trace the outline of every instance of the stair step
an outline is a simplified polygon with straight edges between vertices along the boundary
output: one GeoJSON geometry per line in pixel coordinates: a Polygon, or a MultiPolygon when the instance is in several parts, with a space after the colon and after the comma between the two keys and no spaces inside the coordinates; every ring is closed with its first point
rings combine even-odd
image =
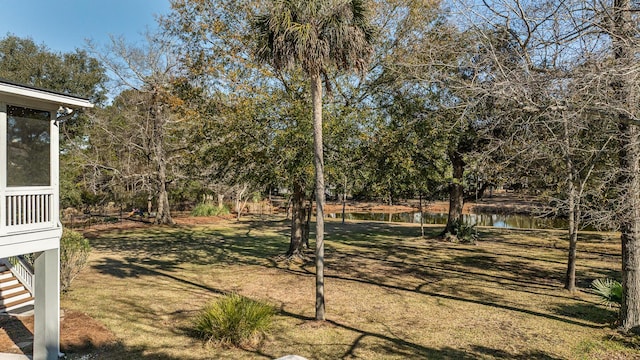
{"type": "Polygon", "coordinates": [[[12,290],[20,288],[24,288],[22,284],[20,284],[16,279],[16,283],[14,284],[9,285],[1,287],[0,288],[0,293],[6,293],[12,290]]]}
{"type": "Polygon", "coordinates": [[[30,297],[25,298],[10,302],[4,305],[0,305],[0,313],[5,312],[7,312],[13,309],[18,307],[23,306],[34,300],[34,298],[30,296],[30,297]]]}
{"type": "Polygon", "coordinates": [[[5,314],[10,313],[13,311],[23,311],[21,310],[32,308],[34,303],[34,299],[32,295],[17,279],[6,265],[2,264],[0,267],[0,312],[5,314]]]}
{"type": "Polygon", "coordinates": [[[24,289],[18,291],[10,293],[7,294],[7,293],[3,291],[4,292],[0,293],[0,303],[2,303],[2,301],[5,301],[12,298],[15,298],[21,295],[28,294],[29,294],[30,297],[30,293],[28,290],[24,289]]]}
{"type": "Polygon", "coordinates": [[[0,298],[4,297],[5,298],[9,297],[12,294],[14,294],[27,289],[20,283],[18,283],[6,287],[0,288],[0,298]]]}
{"type": "Polygon", "coordinates": [[[0,271],[0,279],[12,278],[14,276],[12,272],[8,270],[4,270],[6,271],[0,271]]]}
{"type": "Polygon", "coordinates": [[[28,291],[24,291],[14,295],[13,294],[2,298],[0,298],[0,306],[9,307],[9,304],[20,300],[27,299],[32,297],[30,293],[28,291]]]}
{"type": "Polygon", "coordinates": [[[18,280],[14,277],[15,278],[0,279],[0,290],[3,289],[4,289],[9,286],[11,286],[15,284],[19,284],[18,280]]]}

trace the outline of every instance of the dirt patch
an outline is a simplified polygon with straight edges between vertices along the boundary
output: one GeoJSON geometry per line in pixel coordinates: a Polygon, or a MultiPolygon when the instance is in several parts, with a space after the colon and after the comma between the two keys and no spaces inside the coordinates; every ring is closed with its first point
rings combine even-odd
{"type": "MultiPolygon", "coordinates": [[[[122,221],[111,223],[94,225],[75,230],[83,233],[87,238],[94,238],[104,231],[111,231],[141,229],[157,226],[147,222],[135,221],[124,219],[122,221]]],[[[172,218],[177,226],[187,226],[207,224],[214,224],[226,221],[235,218],[235,215],[230,214],[230,215],[206,217],[193,217],[182,214],[178,214],[172,218]]]]}
{"type": "Polygon", "coordinates": [[[233,219],[235,219],[236,215],[230,214],[229,215],[206,217],[198,217],[184,216],[174,217],[173,219],[176,225],[195,225],[210,224],[214,224],[233,219]]]}
{"type": "MultiPolygon", "coordinates": [[[[62,352],[76,353],[80,353],[93,350],[99,348],[116,344],[116,338],[106,327],[97,321],[85,314],[77,311],[66,310],[62,311],[61,322],[60,344],[62,352]]],[[[0,316],[0,353],[10,353],[31,355],[33,350],[32,346],[33,340],[33,316],[20,317],[4,316],[0,316]]]]}
{"type": "Polygon", "coordinates": [[[146,223],[127,221],[126,220],[119,222],[106,224],[94,225],[80,229],[73,229],[81,232],[87,237],[95,237],[99,234],[104,231],[121,230],[134,229],[147,228],[151,226],[151,224],[144,224],[146,223]]]}
{"type": "Polygon", "coordinates": [[[116,343],[116,338],[105,326],[87,315],[83,313],[74,311],[65,311],[61,324],[61,350],[64,352],[80,352],[112,345],[116,343]]]}

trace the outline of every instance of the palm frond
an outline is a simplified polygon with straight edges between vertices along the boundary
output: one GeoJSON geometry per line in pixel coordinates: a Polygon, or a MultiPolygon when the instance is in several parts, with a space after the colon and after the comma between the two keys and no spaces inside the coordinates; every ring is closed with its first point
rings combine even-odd
{"type": "Polygon", "coordinates": [[[623,289],[622,285],[618,281],[608,278],[604,279],[597,279],[593,281],[591,285],[595,293],[601,298],[601,302],[609,306],[616,305],[621,305],[622,301],[622,297],[623,289]]]}
{"type": "Polygon", "coordinates": [[[274,0],[266,13],[255,17],[252,26],[255,32],[258,45],[255,52],[257,59],[268,62],[278,70],[300,65],[307,73],[319,74],[328,66],[333,65],[342,70],[354,69],[362,73],[372,53],[373,27],[369,21],[369,15],[367,9],[369,2],[364,0],[274,0]]]}

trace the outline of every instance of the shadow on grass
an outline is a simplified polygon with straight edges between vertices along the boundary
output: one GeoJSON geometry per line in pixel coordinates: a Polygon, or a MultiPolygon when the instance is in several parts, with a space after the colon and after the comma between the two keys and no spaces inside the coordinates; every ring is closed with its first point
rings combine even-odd
{"type": "Polygon", "coordinates": [[[125,278],[143,276],[162,276],[184,284],[192,286],[210,292],[217,294],[228,294],[228,292],[223,290],[217,289],[181,278],[168,272],[169,271],[162,266],[162,261],[157,261],[155,265],[157,269],[151,268],[137,264],[134,259],[127,259],[123,260],[111,258],[105,258],[101,260],[101,262],[92,266],[97,270],[103,274],[107,274],[121,278],[125,278]]]}
{"type": "MultiPolygon", "coordinates": [[[[425,347],[415,343],[399,338],[364,330],[328,319],[327,323],[340,328],[359,334],[356,339],[341,358],[346,359],[353,357],[359,348],[362,340],[369,337],[381,340],[385,343],[377,346],[386,354],[402,355],[408,358],[453,359],[476,359],[476,355],[468,354],[464,351],[448,348],[440,349],[425,347]]],[[[112,273],[116,276],[150,276],[161,276],[217,294],[228,294],[229,292],[187,280],[158,269],[152,269],[129,262],[110,258],[106,258],[103,264],[94,265],[98,270],[107,273],[112,273]]],[[[414,291],[427,295],[463,301],[468,301],[481,304],[548,317],[547,315],[486,302],[471,301],[467,299],[420,291],[414,291]]],[[[115,359],[122,354],[123,359],[143,351],[138,348],[130,352],[122,346],[114,353],[116,357],[111,357],[115,359]]],[[[307,322],[315,319],[290,312],[281,310],[280,315],[290,317],[307,322]]],[[[276,357],[257,350],[244,350],[252,352],[263,357],[272,359],[276,357]]],[[[176,332],[193,336],[189,329],[183,328],[175,328],[176,332]]],[[[551,357],[529,357],[535,359],[554,359],[551,357]]],[[[550,317],[557,320],[566,321],[566,319],[555,317],[550,317]]],[[[412,291],[414,290],[392,287],[399,290],[412,291]]],[[[172,359],[169,357],[156,357],[160,359],[172,359]]],[[[129,357],[144,359],[146,357],[129,357]]],[[[580,325],[585,325],[577,322],[571,322],[580,325]]],[[[385,287],[384,285],[372,283],[376,285],[385,287]]],[[[136,311],[145,311],[143,308],[136,311]]],[[[519,358],[517,357],[503,357],[506,358],[519,358]]],[[[157,314],[149,314],[155,317],[157,314]]],[[[491,350],[497,352],[500,350],[491,350]]]]}
{"type": "MultiPolygon", "coordinates": [[[[327,265],[331,272],[325,277],[361,283],[383,288],[492,307],[590,328],[604,328],[608,314],[588,311],[590,305],[580,304],[562,306],[552,313],[536,311],[510,304],[494,294],[447,288],[435,291],[432,284],[451,278],[483,280],[496,286],[510,286],[509,290],[548,296],[571,298],[559,294],[561,271],[533,264],[534,256],[508,258],[510,252],[516,253],[521,246],[545,250],[541,242],[533,245],[512,241],[492,240],[509,250],[498,254],[491,253],[492,248],[487,248],[445,243],[418,237],[420,228],[380,223],[348,223],[344,226],[330,221],[327,226],[327,265]]],[[[299,270],[286,269],[272,259],[286,251],[288,244],[288,221],[245,221],[238,224],[207,227],[152,228],[120,232],[107,232],[91,240],[92,246],[100,251],[122,253],[122,257],[103,257],[93,267],[100,272],[122,279],[143,276],[160,276],[216,294],[227,294],[227,290],[214,288],[188,280],[180,276],[183,264],[208,265],[254,265],[276,268],[299,275],[315,276],[311,269],[303,267],[299,270]]],[[[556,359],[544,352],[514,353],[476,346],[471,353],[449,348],[440,349],[425,347],[404,339],[359,329],[351,325],[328,321],[332,325],[359,334],[342,358],[353,358],[361,347],[363,339],[370,337],[384,341],[378,350],[383,353],[400,355],[409,358],[450,359],[472,359],[489,356],[499,359],[556,359]]],[[[306,321],[314,320],[284,311],[282,315],[306,321]]],[[[439,228],[427,228],[429,237],[436,237],[439,228]]],[[[256,355],[268,358],[276,357],[252,349],[256,355]]],[[[577,302],[586,301],[570,298],[577,302]]]]}
{"type": "MultiPolygon", "coordinates": [[[[489,235],[493,240],[506,245],[512,245],[527,248],[540,249],[538,248],[556,249],[567,251],[568,249],[567,230],[534,230],[512,229],[492,229],[489,231],[486,230],[482,232],[481,239],[486,239],[485,235],[489,235]],[[524,237],[539,239],[531,243],[518,242],[513,240],[513,236],[518,234],[524,237]]],[[[585,254],[597,255],[614,260],[621,257],[620,244],[620,238],[610,233],[584,232],[580,232],[578,242],[578,252],[585,254]],[[607,245],[607,251],[598,250],[600,251],[593,250],[593,246],[598,246],[601,250],[603,245],[607,245]]]]}
{"type": "Polygon", "coordinates": [[[480,357],[484,357],[489,356],[494,359],[503,359],[526,360],[558,360],[562,358],[552,356],[542,351],[532,351],[524,353],[512,353],[502,350],[493,349],[481,346],[474,346],[472,349],[474,356],[470,358],[476,359],[480,357]]]}
{"type": "MultiPolygon", "coordinates": [[[[468,356],[463,352],[452,349],[435,349],[426,347],[398,338],[359,329],[355,327],[329,320],[328,323],[346,330],[352,331],[360,334],[357,340],[351,345],[350,349],[342,358],[348,358],[353,355],[358,348],[360,341],[366,337],[372,337],[393,344],[392,348],[384,349],[388,351],[406,355],[413,354],[408,357],[420,357],[450,359],[469,359],[478,358],[474,356],[468,356]]],[[[489,306],[542,317],[585,327],[600,328],[605,326],[598,326],[562,317],[487,301],[471,299],[449,295],[411,289],[369,282],[359,279],[355,279],[333,276],[326,276],[330,278],[335,278],[366,283],[391,289],[414,292],[434,297],[467,302],[489,306]]],[[[114,259],[106,259],[104,270],[108,271],[108,267],[116,267],[128,274],[148,275],[161,276],[217,294],[228,294],[229,292],[193,282],[179,277],[175,275],[114,259]]],[[[512,354],[506,357],[496,357],[506,359],[510,358],[523,359],[529,358],[536,359],[554,359],[542,352],[541,354],[528,354],[528,356],[539,356],[537,357],[529,357],[512,354]]],[[[306,321],[313,321],[312,318],[281,310],[282,315],[306,321]]],[[[188,329],[175,329],[183,333],[188,329]]],[[[579,318],[590,321],[594,320],[590,318],[579,318]]],[[[96,266],[100,270],[100,264],[96,266]]],[[[565,312],[571,310],[567,308],[565,312]]]]}
{"type": "MultiPolygon", "coordinates": [[[[542,351],[529,352],[525,354],[513,354],[500,350],[477,346],[473,347],[472,351],[456,349],[448,347],[438,348],[426,347],[403,339],[361,329],[332,320],[327,320],[326,323],[345,330],[358,334],[355,340],[350,344],[349,349],[339,358],[344,359],[350,359],[357,357],[357,353],[360,348],[363,341],[368,338],[374,338],[383,342],[366,349],[377,354],[384,354],[390,356],[400,356],[407,359],[428,359],[467,360],[476,359],[490,355],[495,359],[547,359],[551,360],[558,359],[542,351]]],[[[314,319],[297,314],[285,311],[281,311],[282,315],[290,317],[307,322],[314,322],[314,319]]]]}
{"type": "Polygon", "coordinates": [[[507,260],[499,259],[492,255],[466,255],[462,256],[457,256],[450,260],[441,263],[446,266],[461,266],[467,269],[474,269],[498,271],[517,281],[522,284],[526,284],[532,286],[544,286],[548,287],[550,283],[561,283],[563,279],[562,269],[554,269],[547,266],[535,266],[530,260],[529,262],[518,259],[507,260]]]}
{"type": "MultiPolygon", "coordinates": [[[[352,248],[338,250],[328,244],[327,249],[328,267],[336,272],[326,277],[364,283],[370,285],[483,305],[529,314],[582,326],[597,328],[602,327],[547,313],[543,313],[504,304],[495,295],[449,289],[449,294],[426,290],[425,286],[454,275],[461,277],[477,276],[495,280],[511,281],[515,291],[528,292],[535,286],[554,290],[553,286],[542,284],[543,280],[553,279],[559,281],[559,274],[523,261],[498,261],[484,249],[437,243],[420,247],[411,243],[405,245],[401,239],[415,232],[417,228],[380,223],[350,224],[327,223],[328,233],[334,233],[330,240],[338,244],[351,244],[352,248]],[[358,263],[362,258],[366,261],[381,262],[391,267],[391,273],[396,272],[400,278],[397,283],[389,284],[389,272],[376,272],[368,268],[366,263],[358,263]],[[453,253],[453,258],[428,260],[423,257],[430,253],[430,246],[436,246],[439,250],[453,253]],[[410,274],[423,282],[416,286],[407,286],[402,283],[402,275],[410,274]],[[490,269],[498,272],[490,274],[472,269],[490,269]],[[387,260],[403,256],[403,260],[387,260]],[[475,254],[454,254],[471,251],[475,254]]],[[[129,254],[124,259],[104,258],[92,267],[103,273],[122,278],[160,275],[217,293],[225,293],[188,281],[173,274],[181,272],[180,263],[200,264],[258,265],[277,268],[279,264],[271,259],[286,247],[286,238],[273,234],[273,227],[282,232],[282,222],[246,222],[241,228],[249,228],[246,234],[234,229],[204,227],[162,228],[150,228],[142,232],[136,231],[105,235],[92,240],[92,245],[99,250],[108,250],[129,254]]],[[[287,270],[298,274],[313,275],[311,271],[287,270]]]]}
{"type": "MultiPolygon", "coordinates": [[[[359,347],[362,340],[367,337],[372,337],[383,341],[389,345],[380,345],[380,350],[387,354],[403,355],[407,358],[452,359],[474,359],[475,357],[466,355],[464,351],[452,349],[438,349],[425,347],[402,339],[364,330],[328,319],[328,324],[359,334],[358,338],[350,345],[349,350],[340,358],[345,359],[352,358],[359,347]]],[[[217,294],[226,294],[230,292],[196,283],[156,269],[151,269],[132,263],[115,259],[107,258],[104,263],[94,266],[100,271],[118,276],[122,274],[139,276],[146,275],[161,276],[217,294]],[[118,268],[114,273],[110,268],[118,268]]],[[[95,359],[155,359],[170,360],[174,358],[158,354],[146,357],[139,355],[150,352],[140,348],[130,349],[121,344],[117,346],[97,350],[97,354],[108,353],[113,357],[95,357],[95,359]]],[[[315,322],[313,318],[283,310],[279,310],[280,315],[293,318],[307,322],[315,322]]],[[[279,356],[268,354],[260,349],[240,349],[271,360],[279,356]]],[[[200,340],[198,336],[192,329],[181,327],[173,330],[176,332],[200,340]]],[[[136,312],[145,313],[146,309],[137,309],[136,312]]],[[[154,317],[158,314],[148,314],[154,317]]],[[[128,304],[133,307],[136,304],[128,304]]]]}
{"type": "MultiPolygon", "coordinates": [[[[335,358],[346,359],[351,359],[357,356],[358,351],[363,347],[362,342],[368,338],[373,338],[380,341],[372,347],[367,347],[366,350],[390,356],[401,356],[407,359],[423,359],[470,360],[490,356],[495,359],[531,359],[550,360],[559,359],[541,351],[528,352],[523,354],[510,353],[503,350],[493,349],[487,347],[475,346],[470,351],[451,348],[450,347],[438,348],[427,347],[402,339],[370,331],[362,330],[358,328],[332,320],[327,320],[326,324],[355,333],[357,337],[343,354],[335,358]]],[[[121,342],[116,343],[118,344],[95,348],[88,348],[78,351],[71,351],[67,353],[66,359],[86,359],[88,355],[92,359],[124,360],[129,359],[188,360],[193,358],[183,355],[176,357],[163,353],[162,349],[152,349],[142,346],[127,346],[121,342]]],[[[238,349],[245,352],[250,353],[260,358],[273,359],[281,355],[267,353],[260,348],[256,349],[238,349]]],[[[280,311],[280,315],[307,322],[316,322],[313,318],[285,311],[280,311]]],[[[183,328],[175,330],[196,338],[198,336],[190,329],[183,328]]]]}
{"type": "MultiPolygon", "coordinates": [[[[330,278],[367,284],[394,290],[412,292],[438,298],[453,300],[482,305],[493,307],[499,309],[508,310],[516,312],[540,317],[563,322],[570,324],[584,327],[597,329],[606,327],[575,320],[562,317],[554,314],[544,313],[527,309],[521,308],[492,301],[489,299],[495,299],[495,296],[488,296],[484,299],[474,299],[465,297],[422,290],[420,285],[415,289],[394,285],[377,283],[361,279],[342,276],[330,275],[325,275],[325,278],[330,278]]],[[[289,270],[291,272],[295,272],[308,275],[308,272],[289,270]]],[[[588,319],[579,319],[583,321],[588,319]]]]}
{"type": "Polygon", "coordinates": [[[116,344],[95,348],[84,349],[80,351],[68,351],[62,359],[75,360],[87,359],[98,360],[129,360],[133,359],[148,360],[184,360],[197,359],[197,358],[181,356],[179,357],[172,356],[165,353],[160,349],[155,350],[142,346],[127,346],[120,341],[116,344]]]}
{"type": "Polygon", "coordinates": [[[581,319],[600,324],[613,325],[618,317],[618,312],[613,308],[604,308],[604,307],[592,304],[562,304],[555,308],[554,311],[558,315],[571,317],[577,319],[581,319]]]}
{"type": "MultiPolygon", "coordinates": [[[[416,274],[427,268],[434,270],[463,273],[467,276],[486,279],[491,277],[500,282],[511,282],[530,293],[541,294],[530,289],[555,289],[563,284],[567,250],[556,246],[558,242],[567,242],[559,238],[563,233],[559,231],[483,229],[479,246],[446,243],[439,240],[434,240],[437,228],[429,228],[428,235],[417,245],[406,245],[404,240],[415,234],[416,228],[379,223],[375,224],[355,224],[354,228],[366,233],[367,226],[389,235],[381,239],[371,236],[364,241],[351,233],[353,229],[341,228],[334,223],[328,223],[329,227],[333,226],[335,240],[341,243],[356,246],[363,242],[357,256],[379,261],[401,263],[406,269],[412,268],[416,274]],[[450,260],[432,261],[434,251],[447,251],[451,256],[450,260]],[[513,240],[515,234],[515,239],[523,239],[518,241],[513,240]]],[[[592,280],[601,277],[619,278],[619,271],[613,271],[587,263],[591,260],[613,262],[619,261],[619,252],[607,253],[583,249],[585,244],[596,246],[605,243],[617,243],[618,239],[609,234],[588,233],[579,247],[579,256],[577,284],[579,288],[588,289],[592,280]]]]}
{"type": "MultiPolygon", "coordinates": [[[[253,235],[251,229],[244,236],[233,229],[216,229],[209,227],[151,227],[126,231],[109,232],[96,236],[90,236],[91,247],[100,251],[113,251],[152,265],[161,258],[164,270],[170,270],[182,263],[198,265],[223,264],[241,264],[271,266],[276,266],[270,259],[286,251],[286,238],[273,233],[253,235]]],[[[266,224],[254,228],[269,228],[266,224]]]]}
{"type": "MultiPolygon", "coordinates": [[[[349,278],[358,278],[383,284],[392,282],[393,278],[412,278],[423,282],[416,290],[437,283],[442,280],[454,278],[487,281],[489,287],[557,298],[561,298],[584,302],[589,300],[575,298],[570,294],[556,291],[561,288],[564,274],[564,266],[563,262],[518,255],[512,250],[504,251],[504,245],[500,245],[503,251],[496,250],[496,242],[481,246],[454,244],[427,238],[409,238],[409,244],[402,237],[392,236],[381,238],[372,238],[365,242],[350,240],[350,236],[345,236],[341,231],[349,233],[349,229],[343,230],[334,224],[330,224],[334,233],[331,239],[344,244],[351,244],[352,248],[342,249],[328,255],[328,268],[333,269],[338,273],[349,274],[349,278]],[[385,267],[384,272],[375,272],[370,269],[366,262],[381,264],[385,267]],[[447,253],[448,258],[438,258],[438,253],[447,253]]],[[[386,234],[393,234],[394,225],[382,224],[373,224],[372,228],[383,229],[386,234]]],[[[400,234],[411,232],[401,225],[398,229],[400,234]]],[[[590,283],[591,278],[579,285],[590,283]]],[[[488,299],[496,302],[495,295],[488,299]]],[[[456,290],[449,288],[443,290],[449,292],[456,290]]],[[[365,228],[365,225],[359,224],[358,228],[365,228]]],[[[473,294],[482,298],[481,293],[473,294]]],[[[515,248],[518,242],[509,247],[515,248]]]]}
{"type": "Polygon", "coordinates": [[[640,329],[635,329],[627,333],[617,332],[611,336],[604,337],[602,340],[605,341],[610,341],[615,343],[625,348],[630,349],[640,349],[640,336],[639,336],[640,329]]]}

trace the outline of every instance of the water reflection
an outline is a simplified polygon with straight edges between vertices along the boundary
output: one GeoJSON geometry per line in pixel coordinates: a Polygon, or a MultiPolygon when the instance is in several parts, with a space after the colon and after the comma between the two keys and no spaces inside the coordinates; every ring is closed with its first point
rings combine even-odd
{"type": "MultiPolygon", "coordinates": [[[[480,226],[515,229],[563,229],[567,228],[568,223],[564,219],[542,218],[526,215],[480,214],[463,214],[463,221],[468,224],[476,224],[480,226]]],[[[420,212],[413,213],[346,213],[345,218],[351,220],[367,220],[391,222],[420,223],[420,212]]],[[[447,213],[424,213],[424,224],[446,224],[447,218],[447,213]]],[[[328,214],[329,217],[336,218],[341,218],[341,214],[328,214]]]]}

